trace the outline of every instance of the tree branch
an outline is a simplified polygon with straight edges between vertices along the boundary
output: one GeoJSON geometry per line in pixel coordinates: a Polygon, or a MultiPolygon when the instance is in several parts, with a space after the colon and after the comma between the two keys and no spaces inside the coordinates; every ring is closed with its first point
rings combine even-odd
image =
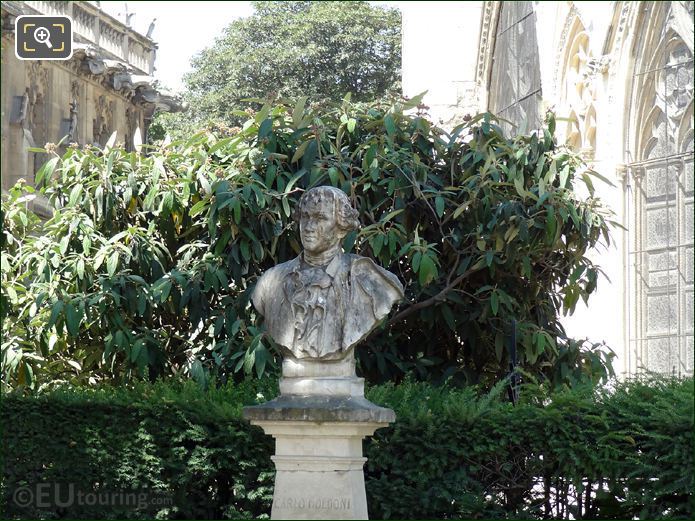
{"type": "Polygon", "coordinates": [[[475,270],[468,270],[464,273],[457,277],[446,286],[437,294],[423,301],[414,304],[398,313],[388,321],[387,325],[390,326],[404,319],[419,310],[434,304],[444,301],[446,294],[459,284],[464,279],[475,270]]]}

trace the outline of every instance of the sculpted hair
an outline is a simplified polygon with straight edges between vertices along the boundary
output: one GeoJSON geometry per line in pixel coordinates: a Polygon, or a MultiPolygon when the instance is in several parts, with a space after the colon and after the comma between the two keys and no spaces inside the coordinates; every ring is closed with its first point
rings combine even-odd
{"type": "Polygon", "coordinates": [[[321,186],[309,190],[303,194],[296,209],[294,217],[298,222],[302,213],[307,204],[317,204],[322,200],[329,197],[333,202],[337,223],[339,228],[346,233],[359,228],[358,211],[351,207],[350,201],[347,196],[343,191],[331,186],[321,186]]]}

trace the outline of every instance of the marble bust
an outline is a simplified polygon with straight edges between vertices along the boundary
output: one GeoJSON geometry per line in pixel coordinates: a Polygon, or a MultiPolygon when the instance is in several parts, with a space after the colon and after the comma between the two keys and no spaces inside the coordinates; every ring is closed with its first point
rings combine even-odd
{"type": "Polygon", "coordinates": [[[264,318],[267,329],[273,340],[297,360],[338,361],[347,357],[353,347],[370,333],[389,312],[392,306],[404,296],[403,287],[397,277],[376,264],[369,258],[342,252],[341,244],[346,234],[359,227],[358,213],[351,205],[345,193],[334,187],[324,186],[307,190],[300,200],[295,216],[298,221],[303,252],[294,259],[271,268],[260,277],[252,295],[253,306],[264,318]]]}

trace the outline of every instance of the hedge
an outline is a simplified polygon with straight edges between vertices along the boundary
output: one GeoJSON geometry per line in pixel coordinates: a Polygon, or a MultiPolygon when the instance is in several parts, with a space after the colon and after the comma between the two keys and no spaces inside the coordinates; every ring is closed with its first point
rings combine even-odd
{"type": "MultiPolygon", "coordinates": [[[[508,403],[503,385],[479,396],[470,388],[462,390],[411,382],[369,388],[368,397],[376,403],[396,409],[398,421],[365,442],[367,493],[371,518],[520,518],[691,519],[693,514],[693,380],[652,378],[616,383],[609,389],[577,389],[549,394],[541,387],[523,386],[518,404],[508,403]]],[[[273,486],[272,439],[240,419],[241,406],[275,397],[278,383],[265,379],[203,391],[190,382],[139,384],[129,389],[58,390],[38,397],[6,394],[0,407],[3,429],[3,457],[2,514],[5,519],[94,518],[210,519],[268,517],[273,486]],[[77,505],[20,508],[16,495],[26,488],[35,492],[41,484],[72,486],[82,492],[145,490],[168,497],[173,504],[163,507],[77,505]]]]}

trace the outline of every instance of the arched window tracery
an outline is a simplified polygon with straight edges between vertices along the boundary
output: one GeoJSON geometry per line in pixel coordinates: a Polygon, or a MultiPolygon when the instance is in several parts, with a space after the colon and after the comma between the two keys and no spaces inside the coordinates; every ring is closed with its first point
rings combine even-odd
{"type": "Polygon", "coordinates": [[[629,131],[627,151],[629,227],[630,231],[629,248],[630,294],[632,299],[629,335],[630,364],[632,369],[681,374],[693,374],[693,217],[695,210],[693,203],[693,52],[679,32],[685,26],[692,32],[692,10],[675,10],[671,2],[649,4],[638,23],[635,32],[644,36],[636,39],[633,54],[636,58],[632,79],[629,113],[629,131]],[[689,23],[682,21],[682,16],[690,16],[689,23]]]}

